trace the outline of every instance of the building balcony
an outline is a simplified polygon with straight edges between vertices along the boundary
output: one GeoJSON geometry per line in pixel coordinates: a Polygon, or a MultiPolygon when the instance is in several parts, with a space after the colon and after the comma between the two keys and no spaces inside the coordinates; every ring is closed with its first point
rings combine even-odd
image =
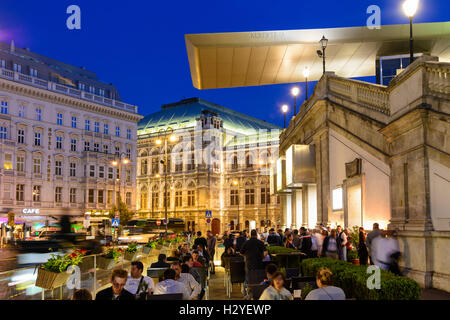
{"type": "Polygon", "coordinates": [[[31,76],[5,69],[0,68],[0,78],[9,80],[20,83],[29,85],[37,88],[44,89],[57,93],[64,94],[72,97],[77,98],[96,103],[106,106],[137,114],[137,106],[130,105],[116,100],[110,99],[90,93],[78,90],[74,88],[48,81],[36,78],[31,76]]]}

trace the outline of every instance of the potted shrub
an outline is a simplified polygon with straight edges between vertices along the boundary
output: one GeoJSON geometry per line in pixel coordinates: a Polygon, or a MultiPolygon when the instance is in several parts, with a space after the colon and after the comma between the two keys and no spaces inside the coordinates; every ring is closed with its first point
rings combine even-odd
{"type": "Polygon", "coordinates": [[[163,245],[165,244],[165,242],[164,238],[160,238],[157,243],[156,245],[156,249],[161,250],[163,245]]]}
{"type": "Polygon", "coordinates": [[[137,255],[138,248],[137,247],[137,243],[129,243],[127,248],[125,250],[124,258],[127,260],[131,261],[135,260],[135,259],[137,255]]]}
{"type": "Polygon", "coordinates": [[[108,270],[112,269],[114,266],[118,261],[122,253],[122,249],[109,248],[107,252],[97,258],[97,267],[101,269],[108,270]]]}
{"type": "Polygon", "coordinates": [[[156,248],[156,241],[150,240],[143,248],[143,253],[148,255],[151,251],[152,249],[156,248]]]}
{"type": "Polygon", "coordinates": [[[44,289],[50,290],[64,285],[69,277],[71,273],[66,273],[68,267],[72,265],[77,265],[81,263],[82,257],[85,253],[80,250],[76,250],[70,254],[62,255],[52,254],[48,261],[39,268],[35,286],[40,287],[44,289]]]}

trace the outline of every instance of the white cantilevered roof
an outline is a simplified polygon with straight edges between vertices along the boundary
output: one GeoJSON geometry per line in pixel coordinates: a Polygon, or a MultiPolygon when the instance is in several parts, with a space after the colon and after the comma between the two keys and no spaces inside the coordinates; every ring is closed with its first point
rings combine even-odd
{"type": "MultiPolygon", "coordinates": [[[[358,27],[323,29],[272,31],[205,34],[187,34],[185,38],[193,86],[198,89],[205,89],[250,86],[300,82],[304,82],[303,71],[305,67],[309,67],[310,73],[308,80],[314,81],[319,80],[322,75],[322,61],[315,52],[320,49],[319,40],[324,36],[329,39],[326,55],[326,71],[334,71],[337,75],[350,78],[376,75],[376,57],[409,53],[409,24],[403,25],[391,25],[371,30],[366,27],[358,27]]],[[[438,56],[441,61],[450,61],[450,22],[414,24],[415,52],[438,56]]]]}

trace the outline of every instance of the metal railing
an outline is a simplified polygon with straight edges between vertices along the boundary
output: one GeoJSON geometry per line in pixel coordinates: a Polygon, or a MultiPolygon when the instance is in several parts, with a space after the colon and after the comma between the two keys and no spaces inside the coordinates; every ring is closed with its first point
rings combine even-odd
{"type": "MultiPolygon", "coordinates": [[[[98,268],[97,261],[102,254],[84,256],[75,273],[79,270],[79,275],[75,274],[75,283],[79,280],[79,285],[72,282],[71,277],[63,286],[50,290],[46,290],[39,287],[35,286],[39,266],[23,268],[0,272],[0,300],[65,300],[69,300],[76,290],[82,288],[90,291],[94,299],[96,293],[110,285],[110,278],[112,269],[108,270],[98,268]]],[[[139,247],[135,260],[141,261],[144,265],[144,275],[146,272],[147,266],[156,261],[159,253],[163,253],[168,254],[173,248],[171,244],[168,248],[163,246],[161,249],[152,249],[147,255],[142,252],[143,246],[139,247]]],[[[130,271],[131,265],[131,261],[125,259],[125,254],[122,255],[113,268],[121,268],[130,271]]]]}

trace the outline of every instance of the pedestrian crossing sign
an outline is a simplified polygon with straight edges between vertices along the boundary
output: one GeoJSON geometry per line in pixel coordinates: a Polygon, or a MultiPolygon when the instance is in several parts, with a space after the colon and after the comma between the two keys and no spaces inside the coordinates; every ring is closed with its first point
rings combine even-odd
{"type": "Polygon", "coordinates": [[[119,227],[120,221],[119,219],[112,219],[111,226],[112,227],[119,227]]]}
{"type": "Polygon", "coordinates": [[[205,217],[206,219],[211,218],[212,218],[212,211],[211,210],[207,210],[205,213],[205,217]]]}

